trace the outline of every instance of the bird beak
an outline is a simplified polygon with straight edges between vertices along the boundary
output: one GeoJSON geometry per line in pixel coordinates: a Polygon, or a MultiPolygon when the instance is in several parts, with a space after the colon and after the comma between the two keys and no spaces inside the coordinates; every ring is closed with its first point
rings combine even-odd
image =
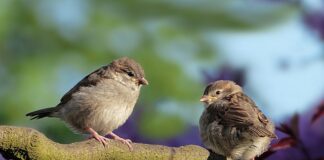
{"type": "Polygon", "coordinates": [[[204,95],[200,98],[200,102],[207,103],[210,101],[210,97],[206,95],[204,95]]]}
{"type": "Polygon", "coordinates": [[[148,85],[149,84],[147,80],[143,77],[140,79],[138,79],[138,84],[143,85],[148,85]]]}

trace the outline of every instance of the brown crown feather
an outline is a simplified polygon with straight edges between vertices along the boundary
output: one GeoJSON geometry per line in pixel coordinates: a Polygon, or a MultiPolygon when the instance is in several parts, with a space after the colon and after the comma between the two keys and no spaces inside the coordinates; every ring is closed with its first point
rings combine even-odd
{"type": "Polygon", "coordinates": [[[139,64],[135,61],[134,60],[127,57],[123,57],[113,61],[110,66],[111,69],[121,73],[124,72],[131,71],[133,72],[135,77],[137,78],[141,78],[145,77],[145,74],[143,69],[140,64],[139,64]]]}

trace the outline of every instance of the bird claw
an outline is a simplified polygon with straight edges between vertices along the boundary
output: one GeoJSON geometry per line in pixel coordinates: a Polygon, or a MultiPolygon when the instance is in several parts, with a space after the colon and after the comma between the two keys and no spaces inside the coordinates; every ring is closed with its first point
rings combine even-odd
{"type": "MultiPolygon", "coordinates": [[[[105,146],[107,146],[107,142],[105,142],[109,140],[109,139],[105,137],[100,135],[95,131],[91,128],[87,128],[87,130],[90,134],[91,132],[91,137],[89,138],[94,138],[98,141],[100,142],[105,146]]],[[[133,151],[133,148],[131,144],[133,142],[129,139],[124,139],[120,137],[112,132],[109,132],[111,133],[107,133],[112,136],[112,139],[122,142],[122,143],[127,145],[130,151],[133,151]]]]}
{"type": "Polygon", "coordinates": [[[93,135],[89,138],[94,138],[95,139],[104,145],[104,147],[108,146],[107,140],[108,142],[109,140],[109,139],[103,136],[96,134],[93,135]]]}
{"type": "Polygon", "coordinates": [[[129,139],[124,139],[118,136],[114,137],[113,138],[113,139],[121,142],[122,143],[127,145],[130,151],[133,151],[133,148],[131,144],[133,142],[129,139]]]}
{"type": "Polygon", "coordinates": [[[129,139],[124,139],[120,137],[112,132],[109,132],[111,133],[107,133],[112,136],[112,139],[122,142],[122,143],[127,145],[130,151],[133,151],[133,148],[131,144],[133,142],[129,139]]]}
{"type": "Polygon", "coordinates": [[[91,128],[86,128],[86,130],[92,135],[87,139],[93,138],[95,139],[104,145],[104,147],[108,146],[108,143],[107,142],[109,139],[105,137],[100,135],[95,131],[91,128]]]}

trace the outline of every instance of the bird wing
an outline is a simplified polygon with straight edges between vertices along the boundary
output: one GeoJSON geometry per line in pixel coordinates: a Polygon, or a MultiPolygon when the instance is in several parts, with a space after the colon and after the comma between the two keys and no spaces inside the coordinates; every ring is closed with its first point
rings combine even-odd
{"type": "Polygon", "coordinates": [[[250,114],[246,108],[247,107],[242,107],[236,103],[232,102],[232,98],[233,100],[232,96],[231,99],[225,99],[219,100],[212,104],[207,109],[211,111],[212,112],[216,112],[215,116],[216,114],[219,118],[220,116],[221,122],[222,124],[228,126],[248,126],[253,125],[253,121],[251,121],[250,114]]]}
{"type": "Polygon", "coordinates": [[[92,85],[96,85],[102,78],[106,76],[105,72],[106,72],[108,66],[104,66],[94,71],[86,76],[80,81],[72,88],[62,97],[58,106],[59,106],[66,103],[71,99],[73,94],[78,91],[81,87],[91,86],[92,85]]]}
{"type": "Polygon", "coordinates": [[[234,126],[240,128],[247,128],[247,131],[251,134],[255,136],[263,137],[267,136],[268,137],[275,137],[275,136],[272,132],[268,131],[265,127],[269,121],[268,120],[257,107],[255,104],[249,97],[242,93],[234,93],[217,102],[215,102],[213,108],[217,110],[217,114],[220,118],[221,119],[221,123],[226,126],[234,126]]]}

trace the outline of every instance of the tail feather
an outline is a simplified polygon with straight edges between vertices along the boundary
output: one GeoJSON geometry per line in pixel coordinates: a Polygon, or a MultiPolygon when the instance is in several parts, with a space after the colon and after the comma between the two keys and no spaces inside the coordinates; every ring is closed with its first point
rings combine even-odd
{"type": "Polygon", "coordinates": [[[34,111],[26,114],[26,116],[30,116],[31,118],[31,120],[36,119],[38,119],[46,117],[52,117],[53,112],[57,111],[56,110],[56,107],[50,107],[52,108],[39,109],[41,110],[34,111]]]}

